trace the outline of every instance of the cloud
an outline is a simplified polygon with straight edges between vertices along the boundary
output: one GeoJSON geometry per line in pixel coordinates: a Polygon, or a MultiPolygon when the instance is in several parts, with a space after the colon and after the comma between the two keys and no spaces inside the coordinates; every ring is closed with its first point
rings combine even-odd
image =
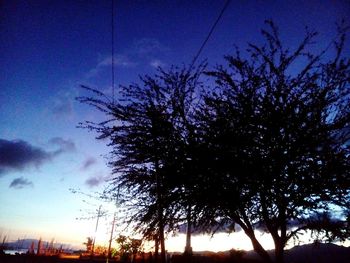
{"type": "Polygon", "coordinates": [[[22,177],[18,177],[20,178],[15,178],[11,183],[9,186],[9,188],[20,189],[24,188],[25,187],[33,187],[33,183],[30,181],[22,177]]]}
{"type": "Polygon", "coordinates": [[[140,55],[146,55],[155,54],[159,54],[159,52],[163,52],[167,50],[167,48],[160,43],[157,39],[151,38],[142,38],[134,43],[134,52],[140,55]]]}
{"type": "MultiPolygon", "coordinates": [[[[86,77],[89,78],[93,77],[97,75],[103,70],[106,68],[110,67],[112,64],[112,56],[107,56],[100,60],[99,61],[96,66],[87,73],[86,77]]],[[[118,54],[120,55],[116,55],[114,59],[114,65],[126,68],[134,67],[138,64],[134,62],[126,55],[118,54]]]]}
{"type": "Polygon", "coordinates": [[[0,170],[3,173],[9,170],[22,170],[26,167],[31,166],[39,167],[41,165],[45,162],[50,160],[52,158],[52,154],[38,147],[33,146],[26,142],[21,140],[10,141],[2,139],[0,139],[0,170]]]}
{"type": "MultiPolygon", "coordinates": [[[[143,38],[133,42],[129,49],[119,54],[115,55],[114,61],[114,65],[125,68],[131,68],[139,65],[140,64],[146,64],[155,67],[166,65],[154,57],[156,57],[169,50],[169,49],[162,44],[156,39],[152,38],[143,38]],[[151,61],[151,63],[148,62],[151,61]]],[[[108,68],[112,65],[112,57],[109,55],[104,57],[100,57],[96,66],[89,71],[86,75],[87,78],[91,78],[96,76],[103,71],[108,68]]]]}
{"type": "Polygon", "coordinates": [[[104,183],[108,180],[108,176],[103,175],[102,171],[97,173],[96,172],[94,176],[90,176],[85,182],[85,184],[91,188],[96,187],[104,183]]]}
{"type": "Polygon", "coordinates": [[[53,101],[50,109],[53,114],[58,117],[72,117],[73,115],[74,110],[73,109],[73,99],[71,95],[67,93],[68,94],[61,94],[56,97],[55,98],[53,101]]]}
{"type": "Polygon", "coordinates": [[[0,178],[4,176],[6,172],[7,171],[3,168],[0,168],[0,178]]]}
{"type": "Polygon", "coordinates": [[[81,168],[81,170],[85,171],[97,162],[98,161],[94,158],[92,157],[90,157],[86,159],[83,164],[81,168]]]}
{"type": "MultiPolygon", "coordinates": [[[[195,235],[200,235],[204,233],[212,232],[219,233],[227,233],[238,232],[242,231],[242,228],[238,225],[236,224],[234,225],[230,223],[224,223],[223,225],[218,223],[216,224],[218,225],[213,225],[209,227],[203,227],[199,226],[195,227],[192,226],[192,234],[195,235]]],[[[187,224],[181,224],[179,227],[179,233],[181,233],[186,234],[187,230],[187,224]]]]}
{"type": "Polygon", "coordinates": [[[34,167],[38,168],[43,164],[51,160],[55,157],[63,153],[75,151],[75,143],[69,140],[65,140],[59,137],[55,137],[50,140],[49,143],[58,146],[58,149],[54,151],[48,151],[39,147],[34,146],[27,142],[22,140],[15,140],[11,141],[3,139],[0,139],[0,175],[4,174],[11,171],[21,171],[25,169],[25,168],[34,167]]]}
{"type": "Polygon", "coordinates": [[[105,178],[102,176],[93,176],[89,178],[85,181],[85,184],[91,188],[96,187],[105,182],[105,178]]]}
{"type": "Polygon", "coordinates": [[[60,148],[54,152],[55,155],[67,152],[72,152],[76,151],[76,147],[74,142],[70,140],[66,140],[60,137],[55,137],[51,139],[50,139],[49,143],[54,144],[52,145],[56,145],[60,148]]]}
{"type": "MultiPolygon", "coordinates": [[[[117,55],[114,59],[114,65],[118,66],[127,67],[132,67],[136,65],[136,63],[131,61],[130,58],[125,55],[117,55]]],[[[97,68],[103,67],[107,66],[108,68],[111,64],[112,66],[112,56],[109,56],[105,58],[98,63],[97,68]]]]}
{"type": "Polygon", "coordinates": [[[161,61],[162,60],[155,59],[150,62],[150,66],[154,67],[155,68],[164,67],[166,64],[161,61]]]}

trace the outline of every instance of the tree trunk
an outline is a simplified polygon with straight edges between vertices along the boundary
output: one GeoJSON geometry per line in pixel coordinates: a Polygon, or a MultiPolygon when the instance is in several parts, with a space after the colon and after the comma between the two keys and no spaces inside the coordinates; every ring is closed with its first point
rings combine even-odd
{"type": "Polygon", "coordinates": [[[159,237],[158,233],[155,237],[155,249],[154,262],[156,263],[158,262],[159,252],[159,239],[158,235],[159,237]]]}
{"type": "Polygon", "coordinates": [[[165,246],[164,229],[164,225],[162,221],[160,228],[160,239],[161,255],[161,263],[165,263],[166,261],[166,255],[165,246]]]}
{"type": "Polygon", "coordinates": [[[265,249],[264,249],[256,238],[254,233],[253,230],[246,229],[245,232],[250,239],[253,246],[255,252],[267,263],[271,263],[272,261],[270,256],[265,249]]]}
{"type": "Polygon", "coordinates": [[[252,239],[251,240],[254,249],[266,263],[268,263],[272,262],[271,258],[269,254],[267,252],[256,239],[256,238],[252,239]]]}
{"type": "Polygon", "coordinates": [[[155,163],[156,181],[157,192],[158,212],[158,221],[159,227],[158,231],[159,231],[158,235],[158,239],[160,244],[161,250],[161,263],[165,263],[166,261],[165,245],[164,234],[164,223],[163,208],[162,191],[161,193],[162,184],[161,179],[159,174],[159,163],[158,158],[155,163]]]}
{"type": "Polygon", "coordinates": [[[187,212],[187,222],[186,239],[186,244],[184,253],[187,255],[192,255],[191,238],[192,229],[191,228],[191,207],[192,206],[188,205],[187,212]]]}
{"type": "Polygon", "coordinates": [[[284,249],[286,242],[286,240],[285,235],[286,237],[285,230],[287,228],[283,227],[282,226],[281,235],[280,237],[277,236],[272,239],[274,239],[275,251],[275,262],[278,263],[283,263],[284,261],[284,249]]]}
{"type": "Polygon", "coordinates": [[[284,261],[284,246],[280,243],[282,242],[278,242],[276,243],[275,244],[275,262],[278,263],[283,263],[284,261]]]}

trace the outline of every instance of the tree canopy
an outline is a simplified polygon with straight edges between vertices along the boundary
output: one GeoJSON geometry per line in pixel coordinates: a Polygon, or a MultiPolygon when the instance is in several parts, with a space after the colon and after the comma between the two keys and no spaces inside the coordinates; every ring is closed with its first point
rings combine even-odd
{"type": "Polygon", "coordinates": [[[269,21],[270,30],[262,32],[266,39],[266,44],[262,46],[250,44],[248,51],[248,58],[243,58],[238,50],[235,55],[226,56],[227,66],[219,66],[208,74],[214,77],[218,90],[205,98],[201,124],[204,134],[210,161],[205,163],[212,165],[206,167],[212,175],[206,191],[211,193],[209,198],[216,200],[212,208],[204,206],[207,211],[214,210],[218,212],[218,216],[238,224],[251,239],[255,250],[268,261],[269,257],[256,239],[254,230],[261,229],[271,234],[275,244],[276,262],[282,262],[284,248],[287,242],[301,231],[308,229],[314,230],[326,229],[333,225],[333,234],[326,237],[332,239],[337,237],[341,239],[349,235],[348,222],[339,220],[346,217],[329,218],[330,212],[337,208],[341,210],[349,207],[349,142],[350,138],[349,127],[350,116],[349,59],[341,57],[345,36],[342,32],[338,41],[333,42],[336,48],[335,58],[323,63],[322,57],[326,50],[316,56],[307,50],[317,33],[309,32],[299,46],[293,51],[283,48],[275,25],[269,21]],[[219,181],[216,189],[211,187],[219,181]]]}
{"type": "Polygon", "coordinates": [[[110,164],[116,177],[112,181],[111,186],[105,194],[120,193],[123,199],[123,203],[129,207],[129,223],[136,223],[134,229],[148,239],[161,242],[162,258],[165,258],[164,234],[165,230],[169,232],[175,230],[183,220],[183,212],[188,206],[188,194],[185,188],[190,178],[186,168],[189,157],[187,156],[192,132],[190,121],[194,112],[192,101],[194,97],[195,89],[199,84],[199,76],[204,67],[202,64],[196,71],[190,72],[186,69],[173,68],[168,72],[159,69],[159,74],[154,78],[147,76],[141,78],[142,85],[136,84],[122,87],[120,100],[114,104],[108,100],[104,94],[86,87],[85,88],[94,92],[97,97],[83,97],[77,98],[82,102],[87,103],[106,113],[110,119],[104,122],[95,124],[88,121],[84,127],[97,130],[99,134],[99,139],[108,138],[112,148],[110,164]]]}
{"type": "Polygon", "coordinates": [[[93,90],[97,96],[77,98],[82,102],[89,104],[104,112],[109,119],[104,122],[95,124],[87,122],[84,127],[96,130],[101,138],[109,138],[112,149],[110,162],[115,178],[111,183],[110,194],[118,189],[132,212],[130,220],[136,223],[136,229],[149,238],[159,240],[164,254],[164,230],[175,231],[183,223],[193,224],[204,231],[210,232],[222,226],[239,226],[250,239],[256,252],[267,262],[273,261],[256,238],[256,231],[264,231],[270,234],[275,244],[275,262],[283,262],[283,251],[288,241],[297,237],[302,231],[311,230],[317,238],[329,240],[344,240],[350,236],[349,202],[350,198],[350,60],[343,55],[346,28],[342,25],[338,27],[338,34],[331,44],[318,54],[313,54],[310,50],[317,34],[307,30],[305,37],[294,50],[285,48],[280,39],[277,27],[268,20],[267,29],[261,31],[266,41],[261,45],[250,44],[244,55],[237,49],[234,54],[225,56],[226,65],[219,65],[214,69],[208,69],[204,64],[195,69],[173,68],[167,71],[159,68],[158,75],[142,77],[140,84],[133,84],[122,88],[119,100],[115,103],[108,100],[103,93],[93,90]],[[205,77],[212,81],[204,84],[200,80],[205,77]]]}

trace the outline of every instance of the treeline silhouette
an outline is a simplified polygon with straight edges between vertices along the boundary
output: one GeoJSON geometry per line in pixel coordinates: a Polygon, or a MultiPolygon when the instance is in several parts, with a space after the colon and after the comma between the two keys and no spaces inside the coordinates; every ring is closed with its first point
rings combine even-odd
{"type": "Polygon", "coordinates": [[[142,234],[145,239],[155,241],[156,254],[161,247],[160,259],[165,262],[165,249],[164,237],[166,233],[177,232],[180,226],[187,224],[187,237],[186,251],[190,254],[190,237],[193,229],[213,233],[222,227],[235,231],[237,224],[250,239],[254,249],[265,262],[282,262],[285,245],[308,229],[314,239],[327,241],[344,240],[349,237],[350,229],[349,205],[350,195],[350,86],[350,61],[343,54],[345,44],[346,28],[343,22],[337,28],[337,35],[324,50],[316,54],[312,53],[317,33],[307,29],[304,37],[298,46],[288,49],[283,46],[277,27],[270,20],[262,31],[265,41],[260,45],[251,43],[243,52],[237,48],[234,54],[225,56],[226,64],[209,69],[206,63],[190,68],[173,66],[169,69],[159,68],[155,76],[143,75],[139,82],[126,86],[121,86],[115,103],[104,93],[86,86],[81,86],[93,94],[76,98],[80,102],[90,105],[105,114],[107,120],[100,123],[84,122],[79,126],[97,132],[97,139],[108,139],[111,150],[109,163],[114,176],[104,194],[107,198],[117,199],[128,208],[126,216],[136,232],[142,234]],[[272,258],[257,239],[257,230],[269,233],[274,241],[275,254],[272,258]]]}

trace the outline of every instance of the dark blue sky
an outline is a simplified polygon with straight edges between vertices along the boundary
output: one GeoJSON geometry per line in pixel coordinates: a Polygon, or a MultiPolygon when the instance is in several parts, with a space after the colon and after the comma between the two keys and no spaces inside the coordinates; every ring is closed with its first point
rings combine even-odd
{"type": "MultiPolygon", "coordinates": [[[[67,190],[72,187],[88,191],[101,189],[103,182],[110,175],[102,155],[108,151],[102,142],[95,142],[94,135],[76,128],[79,121],[97,120],[101,117],[92,110],[77,104],[74,98],[81,93],[79,84],[85,84],[110,93],[111,79],[111,1],[86,1],[70,0],[42,1],[38,0],[26,1],[1,1],[0,8],[0,155],[0,197],[2,205],[0,213],[0,232],[12,231],[18,235],[40,232],[49,235],[57,235],[62,239],[71,240],[85,238],[88,234],[86,229],[76,227],[74,219],[77,215],[82,202],[67,190]],[[66,222],[72,226],[66,233],[58,234],[55,230],[61,222],[66,222]],[[22,212],[15,207],[17,203],[22,203],[22,212]],[[42,210],[48,211],[45,216],[40,216],[42,210]],[[41,222],[39,227],[31,222],[41,222]],[[17,159],[20,155],[22,164],[17,159]]],[[[115,30],[116,84],[126,84],[136,81],[139,74],[154,73],[157,66],[189,64],[202,43],[226,1],[220,0],[193,1],[167,0],[162,1],[130,0],[115,0],[115,30]]],[[[259,33],[265,19],[273,19],[280,29],[282,40],[292,48],[303,38],[305,25],[320,32],[317,43],[312,49],[317,50],[324,48],[335,35],[335,22],[345,19],[349,25],[350,1],[232,1],[200,56],[199,61],[207,58],[210,67],[222,62],[222,57],[232,51],[234,44],[244,49],[247,42],[261,42],[261,37],[259,33]]]]}

